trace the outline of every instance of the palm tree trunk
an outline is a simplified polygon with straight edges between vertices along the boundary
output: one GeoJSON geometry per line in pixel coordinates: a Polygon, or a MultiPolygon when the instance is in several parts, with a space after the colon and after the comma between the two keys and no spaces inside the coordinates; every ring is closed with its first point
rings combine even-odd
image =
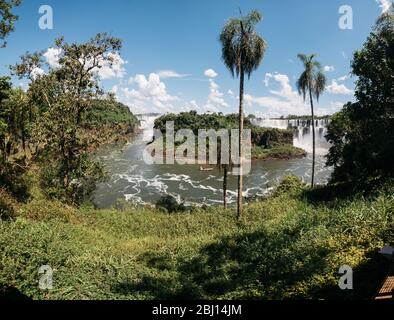
{"type": "Polygon", "coordinates": [[[312,179],[311,184],[312,188],[314,187],[315,169],[316,150],[315,131],[315,124],[314,109],[312,93],[311,88],[309,91],[311,107],[312,123],[312,128],[313,146],[313,152],[312,171],[312,179]]]}
{"type": "Polygon", "coordinates": [[[224,168],[223,190],[224,208],[225,209],[227,209],[227,191],[228,173],[228,165],[226,164],[225,163],[224,168]]]}
{"type": "Polygon", "coordinates": [[[244,97],[244,69],[241,64],[240,77],[240,93],[239,116],[239,165],[238,188],[238,208],[237,206],[238,219],[242,219],[243,209],[243,140],[244,118],[243,101],[244,97]]]}

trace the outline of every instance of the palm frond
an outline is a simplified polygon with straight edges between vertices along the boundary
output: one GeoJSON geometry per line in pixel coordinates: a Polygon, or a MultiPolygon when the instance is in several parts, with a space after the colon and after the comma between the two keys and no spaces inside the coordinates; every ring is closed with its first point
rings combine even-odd
{"type": "Polygon", "coordinates": [[[306,98],[306,93],[310,90],[313,96],[319,100],[320,96],[324,91],[326,87],[326,77],[322,71],[322,67],[320,63],[313,59],[318,55],[314,54],[308,55],[302,54],[298,54],[298,57],[304,65],[305,70],[303,72],[297,82],[297,87],[299,94],[303,96],[304,102],[306,98]]]}
{"type": "Polygon", "coordinates": [[[313,90],[315,97],[316,97],[318,101],[320,96],[325,90],[326,86],[326,78],[324,74],[320,71],[319,71],[314,82],[314,86],[313,90]]]}
{"type": "Polygon", "coordinates": [[[222,45],[222,60],[233,76],[239,76],[241,69],[250,77],[251,73],[258,68],[261,63],[267,47],[265,40],[258,35],[255,31],[255,25],[262,19],[262,15],[257,11],[252,11],[247,16],[240,19],[232,18],[226,23],[220,35],[219,40],[222,45]]]}

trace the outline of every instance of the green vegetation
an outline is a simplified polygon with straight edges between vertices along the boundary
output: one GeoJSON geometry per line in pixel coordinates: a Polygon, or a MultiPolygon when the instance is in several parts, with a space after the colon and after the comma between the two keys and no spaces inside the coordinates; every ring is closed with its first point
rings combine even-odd
{"type": "Polygon", "coordinates": [[[28,182],[22,180],[32,168],[38,169],[40,178],[38,182],[48,198],[55,199],[74,205],[80,205],[89,201],[97,183],[105,181],[106,177],[102,164],[92,159],[91,152],[102,144],[125,139],[129,135],[135,133],[139,122],[127,107],[117,102],[111,94],[105,96],[97,76],[98,70],[105,64],[112,65],[114,54],[121,49],[121,40],[103,34],[99,34],[84,44],[67,44],[63,38],[55,40],[55,48],[60,51],[58,67],[43,62],[43,52],[28,53],[21,57],[21,61],[11,68],[12,73],[20,78],[27,78],[30,82],[27,92],[12,88],[9,78],[0,78],[0,186],[19,198],[28,198],[28,182]],[[44,71],[40,73],[34,72],[39,68],[44,71]]]}
{"type": "Polygon", "coordinates": [[[12,12],[14,8],[20,5],[21,4],[21,0],[0,0],[0,13],[1,11],[0,20],[0,48],[6,46],[7,44],[5,40],[6,37],[13,31],[14,31],[15,25],[14,25],[16,20],[18,20],[18,16],[17,16],[12,12]]]}
{"type": "Polygon", "coordinates": [[[296,158],[302,158],[307,155],[304,149],[297,148],[292,145],[280,145],[272,148],[254,147],[252,150],[252,159],[255,160],[274,160],[272,159],[288,160],[296,158]]]}
{"type": "MultiPolygon", "coordinates": [[[[162,198],[155,208],[125,208],[121,210],[94,210],[89,200],[97,182],[105,179],[105,173],[101,164],[91,159],[91,151],[100,144],[134,131],[138,122],[136,118],[110,96],[105,97],[94,70],[101,67],[97,61],[112,62],[111,54],[120,51],[121,40],[101,34],[83,44],[66,44],[62,38],[55,42],[61,53],[57,69],[46,66],[45,75],[32,72],[42,66],[42,53],[26,54],[12,70],[15,75],[30,78],[28,92],[12,88],[9,78],[0,78],[0,298],[67,299],[237,299],[349,299],[374,297],[388,268],[388,263],[376,253],[383,245],[394,245],[394,153],[393,48],[394,38],[393,13],[393,8],[383,15],[362,49],[355,54],[352,69],[358,77],[355,103],[348,103],[341,112],[333,116],[327,137],[332,144],[327,162],[335,168],[332,182],[326,186],[311,188],[305,185],[296,177],[286,177],[269,197],[248,203],[242,211],[242,196],[238,197],[238,208],[186,208],[169,197],[162,198]],[[345,291],[338,289],[339,267],[350,264],[354,271],[355,290],[345,291]],[[54,289],[49,291],[40,290],[37,285],[38,269],[44,265],[52,266],[54,273],[54,289]]],[[[200,116],[195,112],[164,116],[156,121],[156,127],[165,130],[165,121],[175,121],[176,128],[213,129],[246,127],[252,129],[253,153],[256,158],[284,158],[289,155],[302,156],[303,151],[292,147],[289,141],[292,132],[284,130],[256,128],[249,119],[243,120],[243,78],[259,66],[266,44],[253,30],[261,15],[254,11],[245,18],[230,20],[222,32],[223,57],[230,70],[240,75],[240,114],[225,116],[218,114],[200,116]]],[[[298,84],[301,94],[309,92],[313,111],[313,96],[318,97],[322,90],[323,78],[313,57],[301,56],[306,69],[298,84]]],[[[0,21],[0,41],[12,30],[15,16],[9,15],[9,22],[0,21]]],[[[10,9],[20,1],[0,1],[0,8],[10,9]]],[[[238,189],[242,193],[242,177],[238,189]]]]}
{"type": "Polygon", "coordinates": [[[358,76],[355,94],[357,102],[346,104],[341,112],[334,115],[328,129],[327,139],[332,143],[328,158],[328,165],[334,166],[333,181],[347,181],[362,185],[370,183],[374,184],[379,181],[394,177],[394,168],[393,164],[394,154],[394,56],[393,52],[394,44],[394,11],[393,7],[379,19],[374,29],[361,50],[355,52],[352,64],[353,74],[358,76]]]}
{"type": "Polygon", "coordinates": [[[170,299],[174,298],[191,299],[198,298],[221,299],[248,298],[265,299],[372,298],[387,269],[384,259],[377,256],[376,251],[383,245],[394,241],[394,187],[392,183],[368,199],[360,195],[344,199],[340,186],[309,191],[296,177],[288,177],[278,188],[273,197],[246,206],[244,223],[237,223],[235,209],[212,208],[185,213],[165,213],[151,209],[130,209],[125,211],[74,209],[53,201],[45,200],[18,206],[16,222],[0,222],[0,289],[1,295],[6,296],[17,289],[19,293],[34,299],[170,299]],[[40,291],[37,286],[38,267],[49,264],[54,270],[54,290],[40,291]],[[355,290],[343,291],[338,288],[339,267],[347,263],[354,268],[355,290]]]}
{"type": "MultiPolygon", "coordinates": [[[[284,130],[272,128],[262,128],[252,124],[250,118],[244,119],[244,128],[251,130],[252,153],[255,159],[259,159],[263,160],[267,158],[267,154],[269,154],[269,158],[278,159],[289,159],[296,157],[305,156],[305,151],[299,149],[293,146],[293,134],[292,130],[284,130]]],[[[239,123],[239,117],[236,113],[227,115],[212,113],[214,114],[199,114],[195,111],[185,112],[177,114],[167,114],[155,120],[155,128],[161,131],[164,135],[166,131],[166,122],[174,122],[174,130],[176,132],[182,129],[191,129],[197,138],[199,130],[207,128],[215,130],[225,129],[229,130],[234,129],[238,129],[239,123]]]]}

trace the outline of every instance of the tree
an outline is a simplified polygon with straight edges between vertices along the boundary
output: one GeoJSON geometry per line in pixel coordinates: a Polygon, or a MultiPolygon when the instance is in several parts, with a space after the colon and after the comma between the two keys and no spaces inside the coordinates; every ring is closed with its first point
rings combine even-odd
{"type": "Polygon", "coordinates": [[[10,93],[11,87],[10,78],[6,77],[0,77],[0,107],[1,105],[0,112],[0,162],[2,166],[8,159],[8,141],[7,137],[8,137],[9,128],[10,110],[4,106],[4,102],[8,99],[10,93]]]}
{"type": "Polygon", "coordinates": [[[307,92],[309,96],[311,107],[312,126],[313,144],[312,178],[311,185],[314,188],[315,167],[316,155],[315,124],[314,107],[313,100],[314,96],[318,102],[320,95],[324,92],[326,85],[326,80],[325,76],[322,71],[322,68],[320,63],[314,60],[316,55],[312,54],[312,55],[299,54],[298,57],[302,62],[305,69],[301,75],[297,82],[298,93],[303,95],[304,102],[306,99],[307,92]]]}
{"type": "Polygon", "coordinates": [[[394,65],[394,11],[393,7],[379,18],[372,32],[364,44],[362,49],[355,52],[352,64],[352,74],[358,77],[355,93],[356,102],[346,104],[342,110],[334,116],[328,128],[327,138],[332,146],[329,151],[327,165],[335,167],[331,182],[346,182],[362,188],[367,185],[393,178],[394,174],[393,160],[394,156],[394,65]]]}
{"type": "Polygon", "coordinates": [[[14,25],[15,21],[19,18],[14,14],[12,13],[12,9],[17,6],[21,5],[21,0],[0,0],[0,47],[5,47],[7,43],[6,43],[5,39],[8,35],[10,33],[14,30],[14,25]]]}
{"type": "Polygon", "coordinates": [[[105,176],[101,164],[89,159],[89,149],[95,142],[96,136],[88,134],[86,129],[91,127],[89,113],[96,105],[96,100],[103,96],[103,91],[100,86],[99,71],[104,66],[112,66],[113,62],[121,47],[121,40],[104,34],[99,34],[84,44],[67,44],[62,37],[55,42],[55,48],[59,53],[59,59],[56,65],[45,65],[41,57],[42,53],[28,54],[22,57],[21,62],[11,68],[14,74],[31,80],[28,92],[33,108],[37,113],[33,133],[38,141],[37,145],[42,147],[40,152],[45,158],[49,157],[54,160],[43,168],[42,179],[42,184],[49,195],[74,204],[79,204],[88,198],[94,189],[95,183],[103,180],[105,176]],[[38,68],[47,73],[32,73],[38,68]]]}
{"type": "Polygon", "coordinates": [[[244,96],[244,78],[246,73],[249,79],[252,72],[260,66],[266,49],[266,42],[255,30],[256,24],[262,20],[262,15],[257,11],[252,11],[246,17],[236,18],[230,18],[224,27],[219,37],[222,47],[222,59],[234,78],[235,75],[240,78],[239,124],[239,154],[240,164],[238,182],[238,203],[237,210],[239,220],[242,216],[243,210],[243,144],[244,112],[243,104],[244,96]]]}

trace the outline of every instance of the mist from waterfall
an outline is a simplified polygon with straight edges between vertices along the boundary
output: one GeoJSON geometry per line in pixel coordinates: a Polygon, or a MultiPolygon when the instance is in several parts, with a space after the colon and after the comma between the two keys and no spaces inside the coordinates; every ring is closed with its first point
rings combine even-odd
{"type": "MultiPolygon", "coordinates": [[[[305,150],[309,153],[313,153],[312,126],[312,121],[304,119],[293,119],[289,120],[281,119],[257,119],[252,122],[257,125],[261,127],[283,129],[288,129],[293,130],[294,134],[294,146],[301,148],[305,150]]],[[[329,123],[329,119],[320,119],[315,121],[316,149],[316,153],[320,155],[326,155],[330,146],[330,145],[324,136],[327,134],[327,126],[329,123]]]]}

